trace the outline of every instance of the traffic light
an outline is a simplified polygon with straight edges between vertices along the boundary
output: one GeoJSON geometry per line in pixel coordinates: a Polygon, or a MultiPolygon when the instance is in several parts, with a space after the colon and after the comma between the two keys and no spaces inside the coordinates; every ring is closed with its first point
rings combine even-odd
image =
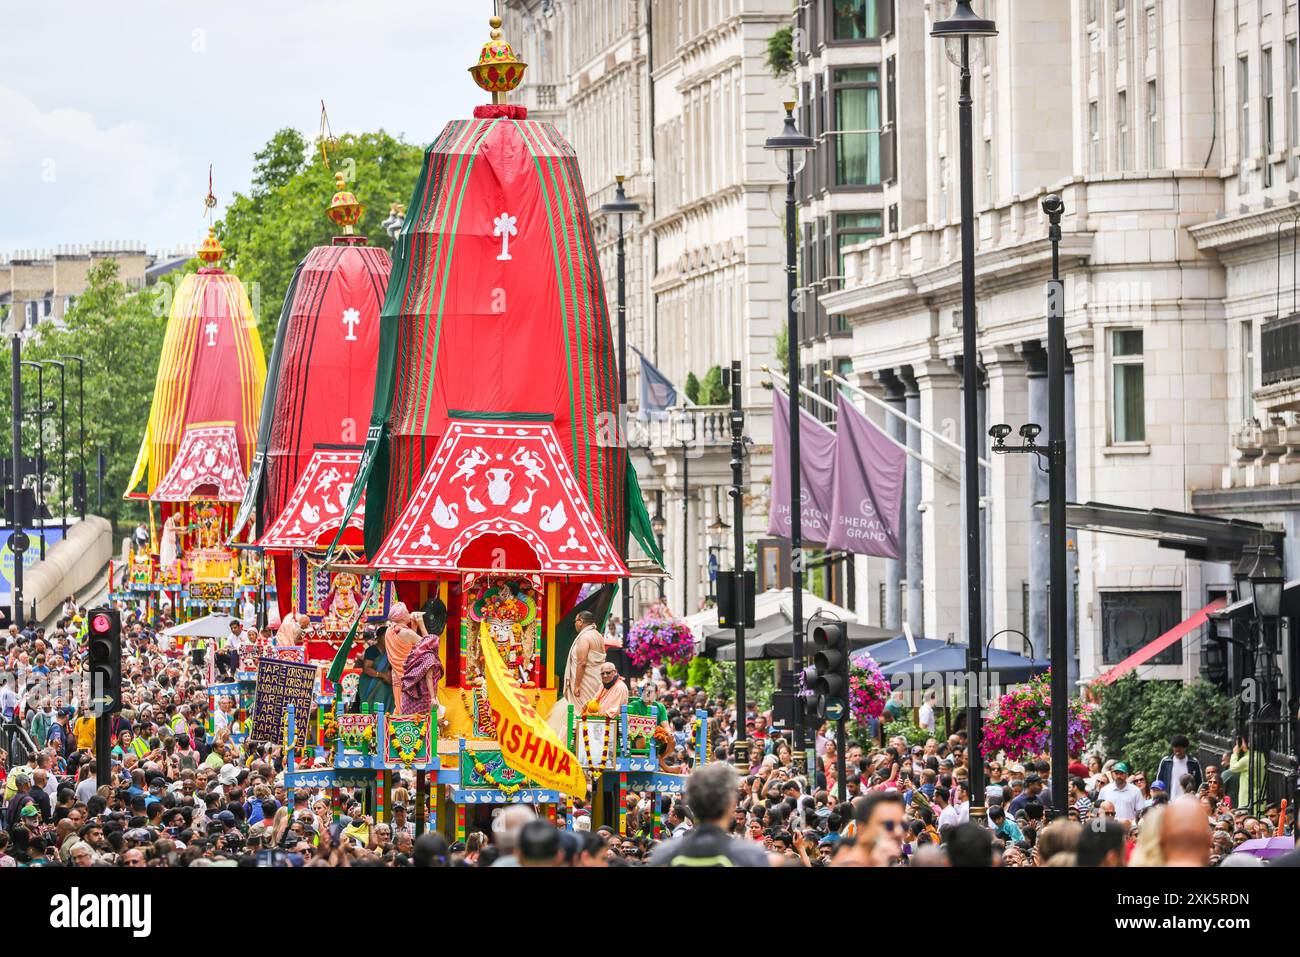
{"type": "Polygon", "coordinates": [[[107,608],[97,608],[89,611],[88,628],[88,646],[92,698],[98,715],[109,714],[121,709],[121,624],[119,611],[107,608]]]}
{"type": "Polygon", "coordinates": [[[849,654],[847,629],[843,622],[820,620],[811,628],[810,666],[804,669],[804,686],[812,693],[804,698],[807,715],[823,720],[841,721],[847,713],[849,654]]]}

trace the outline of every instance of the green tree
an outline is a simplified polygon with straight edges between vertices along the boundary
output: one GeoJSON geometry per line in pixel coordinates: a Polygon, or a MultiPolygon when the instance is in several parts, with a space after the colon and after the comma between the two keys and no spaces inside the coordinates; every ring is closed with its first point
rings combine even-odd
{"type": "MultiPolygon", "coordinates": [[[[770,709],[775,688],[775,663],[771,660],[754,660],[746,662],[745,671],[747,706],[763,711],[770,709]]],[[[736,666],[734,662],[716,662],[706,686],[706,692],[710,698],[726,697],[730,701],[735,702],[735,690],[736,666]]]]}
{"type": "Polygon", "coordinates": [[[348,186],[366,208],[356,230],[376,246],[391,250],[392,240],[380,225],[394,202],[408,203],[420,174],[423,150],[383,132],[341,135],[330,151],[330,167],[322,161],[318,147],[311,153],[303,136],[294,129],[281,129],[256,156],[249,194],[236,193],[216,231],[226,251],[226,266],[248,285],[264,347],[269,353],[285,296],[295,268],[313,246],[329,244],[338,229],[324,214],[335,188],[335,172],[343,172],[348,186]]]}
{"type": "MultiPolygon", "coordinates": [[[[107,460],[102,513],[117,526],[145,515],[142,505],[122,499],[134,465],[149,415],[166,321],[165,300],[151,289],[137,290],[120,281],[118,263],[110,258],[95,265],[88,275],[88,287],[65,316],[62,329],[54,323],[41,323],[23,358],[37,361],[75,354],[84,358],[84,383],[88,505],[95,510],[95,451],[102,448],[107,460]]],[[[68,485],[77,466],[78,440],[77,406],[78,364],[66,362],[68,485]]],[[[58,477],[57,423],[46,422],[46,449],[53,473],[48,482],[50,503],[59,502],[58,477]]],[[[35,448],[34,428],[25,443],[30,455],[35,448]]],[[[46,398],[50,398],[52,376],[46,371],[46,398]]],[[[30,385],[33,392],[24,402],[35,407],[34,380],[30,385]]],[[[71,507],[71,487],[66,495],[71,507]]]]}
{"type": "Polygon", "coordinates": [[[693,372],[688,373],[684,388],[687,398],[693,403],[699,404],[700,390],[701,386],[699,381],[693,372]]]}
{"type": "Polygon", "coordinates": [[[794,70],[793,33],[791,26],[786,26],[777,30],[767,41],[765,59],[770,72],[774,78],[779,79],[790,76],[794,70]]]}
{"type": "Polygon", "coordinates": [[[715,365],[706,372],[704,379],[700,382],[698,392],[698,405],[724,405],[730,403],[730,394],[723,384],[722,377],[722,370],[719,365],[715,365]]]}
{"type": "Polygon", "coordinates": [[[1186,684],[1168,681],[1141,680],[1130,673],[1112,684],[1098,688],[1098,703],[1093,715],[1091,745],[1099,747],[1107,757],[1125,760],[1133,770],[1141,770],[1150,777],[1157,771],[1160,760],[1168,751],[1168,743],[1173,734],[1186,734],[1195,749],[1201,731],[1223,732],[1231,721],[1232,699],[1204,680],[1198,679],[1186,684]]]}

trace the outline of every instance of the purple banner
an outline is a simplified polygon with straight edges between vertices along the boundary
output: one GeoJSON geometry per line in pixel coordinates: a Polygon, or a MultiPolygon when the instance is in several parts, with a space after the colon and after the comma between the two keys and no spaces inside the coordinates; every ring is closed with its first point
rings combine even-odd
{"type": "MultiPolygon", "coordinates": [[[[830,528],[830,510],[836,443],[835,433],[805,410],[800,408],[801,531],[804,543],[825,544],[830,528]]],[[[768,534],[789,539],[791,535],[790,494],[790,444],[789,440],[790,410],[788,397],[778,389],[773,388],[773,461],[768,534]]]]}
{"type": "Polygon", "coordinates": [[[860,554],[898,559],[902,557],[899,541],[899,521],[907,455],[841,393],[837,397],[837,423],[834,478],[830,513],[833,517],[827,547],[860,554]]]}

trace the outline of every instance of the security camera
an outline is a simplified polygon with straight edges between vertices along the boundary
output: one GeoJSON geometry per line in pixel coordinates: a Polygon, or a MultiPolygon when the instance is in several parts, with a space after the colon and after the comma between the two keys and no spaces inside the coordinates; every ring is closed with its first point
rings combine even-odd
{"type": "Polygon", "coordinates": [[[1041,204],[1044,213],[1050,217],[1063,214],[1064,210],[1064,203],[1060,196],[1055,194],[1050,194],[1043,199],[1041,204]]]}
{"type": "Polygon", "coordinates": [[[998,424],[991,427],[988,434],[1000,444],[1012,433],[1012,427],[1007,424],[998,424]]]}
{"type": "Polygon", "coordinates": [[[1035,423],[1027,423],[1019,428],[1019,435],[1026,440],[1031,443],[1035,440],[1042,430],[1041,426],[1035,423]]]}

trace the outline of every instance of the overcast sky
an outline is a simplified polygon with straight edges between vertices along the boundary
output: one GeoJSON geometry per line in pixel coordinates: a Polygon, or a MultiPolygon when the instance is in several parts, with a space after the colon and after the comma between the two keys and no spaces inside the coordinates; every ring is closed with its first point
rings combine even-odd
{"type": "MultiPolygon", "coordinates": [[[[320,100],[325,100],[333,133],[382,129],[424,147],[448,119],[462,117],[486,98],[466,73],[487,36],[493,0],[132,0],[126,3],[53,0],[40,4],[5,3],[0,41],[0,254],[111,239],[143,240],[152,250],[198,243],[204,232],[203,207],[209,163],[213,164],[220,213],[235,191],[248,191],[253,154],[281,127],[292,126],[313,137],[319,127],[320,100]]],[[[406,197],[375,197],[370,201],[383,204],[406,197]]]]}

